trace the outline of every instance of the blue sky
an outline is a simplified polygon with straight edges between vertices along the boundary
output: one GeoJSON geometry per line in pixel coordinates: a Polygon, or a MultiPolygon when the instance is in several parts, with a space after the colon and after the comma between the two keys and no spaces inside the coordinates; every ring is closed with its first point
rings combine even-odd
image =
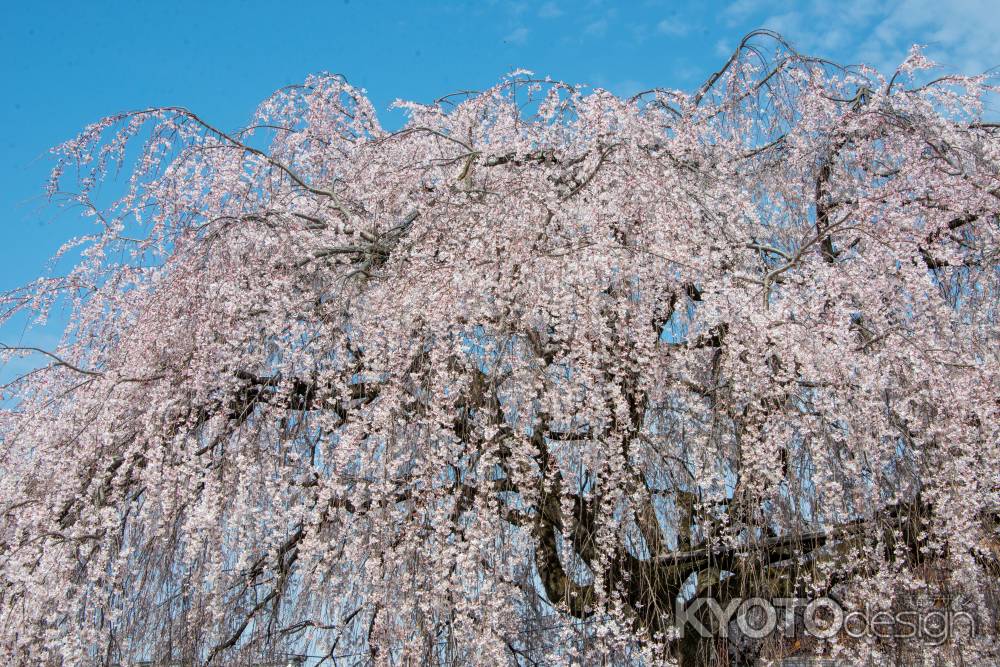
{"type": "Polygon", "coordinates": [[[79,220],[46,206],[42,191],[51,162],[46,150],[107,113],[152,105],[184,105],[220,126],[237,127],[269,92],[319,71],[338,72],[367,89],[380,111],[398,97],[426,101],[459,89],[488,86],[505,73],[522,67],[574,83],[590,83],[625,95],[651,86],[694,88],[722,63],[740,37],[757,26],[778,29],[802,50],[849,63],[864,62],[892,70],[912,43],[928,44],[930,56],[968,74],[1000,65],[1000,13],[988,0],[867,2],[858,0],[791,2],[740,0],[733,2],[680,3],[654,0],[626,2],[587,0],[445,2],[357,0],[298,1],[293,3],[219,0],[155,2],[36,2],[7,3],[0,11],[0,72],[6,93],[0,98],[0,218],[4,233],[0,245],[0,291],[23,284],[43,271],[47,260],[63,241],[88,229],[79,220]]]}

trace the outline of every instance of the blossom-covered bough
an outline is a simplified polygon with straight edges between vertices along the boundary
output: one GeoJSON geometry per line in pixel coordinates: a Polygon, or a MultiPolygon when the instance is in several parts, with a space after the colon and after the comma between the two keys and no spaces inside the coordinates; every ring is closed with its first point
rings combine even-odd
{"type": "Polygon", "coordinates": [[[266,99],[246,130],[227,133],[183,108],[160,108],[112,116],[60,147],[52,195],[83,207],[98,223],[71,272],[45,278],[3,297],[4,319],[68,304],[72,314],[62,343],[38,369],[8,385],[0,426],[0,654],[5,665],[245,664],[295,653],[316,664],[740,664],[799,651],[892,661],[908,648],[964,665],[995,658],[1000,473],[998,351],[1000,130],[982,118],[987,79],[936,75],[917,50],[890,76],[803,57],[772,33],[755,32],[711,80],[693,93],[654,90],[626,99],[516,72],[491,89],[412,105],[403,130],[385,131],[364,94],[337,76],[317,76],[266,99]],[[834,596],[847,608],[901,609],[916,592],[958,600],[980,620],[975,636],[933,645],[869,635],[754,639],[716,622],[705,600],[834,596]],[[99,206],[95,188],[121,165],[132,176],[121,199],[99,206]],[[711,632],[679,634],[676,619],[686,609],[711,632]]]}

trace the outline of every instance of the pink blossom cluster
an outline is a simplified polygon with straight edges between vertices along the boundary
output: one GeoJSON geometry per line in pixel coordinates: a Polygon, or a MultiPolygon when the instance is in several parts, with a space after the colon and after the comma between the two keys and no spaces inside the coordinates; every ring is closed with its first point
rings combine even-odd
{"type": "Polygon", "coordinates": [[[768,33],[754,33],[706,85],[691,93],[655,89],[628,99],[518,72],[489,89],[399,106],[408,116],[402,130],[386,131],[364,93],[337,76],[320,75],[268,97],[243,131],[226,132],[184,108],[156,108],[109,117],[60,147],[50,193],[95,218],[94,234],[74,242],[82,258],[73,269],[2,296],[2,318],[68,306],[72,321],[43,366],[5,386],[0,435],[0,663],[22,665],[169,664],[242,664],[288,654],[380,664],[712,664],[721,650],[732,662],[804,651],[849,660],[890,660],[899,648],[876,638],[836,638],[807,646],[678,636],[675,601],[835,594],[847,604],[891,606],[914,591],[964,596],[987,621],[977,637],[920,650],[956,665],[995,661],[1000,496],[1000,126],[983,120],[982,101],[993,89],[985,77],[940,76],[917,50],[893,76],[807,58],[768,33]],[[120,169],[129,179],[117,201],[98,205],[95,188],[120,169]]]}

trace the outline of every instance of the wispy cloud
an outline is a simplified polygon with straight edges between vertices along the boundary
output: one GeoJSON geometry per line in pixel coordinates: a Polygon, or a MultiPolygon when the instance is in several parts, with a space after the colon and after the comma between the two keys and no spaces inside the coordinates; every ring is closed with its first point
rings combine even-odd
{"type": "Polygon", "coordinates": [[[549,1],[542,4],[538,11],[538,16],[541,18],[548,19],[557,18],[563,15],[562,9],[554,2],[549,1]]]}
{"type": "Polygon", "coordinates": [[[584,28],[583,32],[587,35],[600,37],[605,35],[607,31],[609,22],[607,18],[601,18],[587,24],[584,28]]]}
{"type": "Polygon", "coordinates": [[[506,35],[502,40],[506,43],[517,45],[523,45],[527,40],[529,30],[523,26],[519,26],[506,35]]]}
{"type": "Polygon", "coordinates": [[[715,54],[721,58],[728,58],[734,50],[736,46],[725,39],[719,39],[715,44],[714,48],[715,54]]]}
{"type": "Polygon", "coordinates": [[[682,22],[676,19],[663,19],[656,24],[656,29],[658,33],[666,35],[679,36],[686,34],[688,31],[688,26],[682,22]]]}
{"type": "Polygon", "coordinates": [[[905,0],[900,2],[872,28],[868,42],[873,57],[891,60],[894,67],[914,41],[926,43],[928,56],[965,73],[979,73],[1000,65],[1000,13],[995,2],[982,0],[952,0],[946,3],[930,0],[905,0]]]}
{"type": "Polygon", "coordinates": [[[869,0],[812,0],[791,5],[777,0],[735,0],[721,12],[721,22],[730,27],[742,25],[747,29],[763,26],[781,33],[802,50],[843,60],[860,61],[890,71],[899,64],[913,43],[927,44],[927,55],[952,69],[967,73],[978,73],[1000,65],[1000,13],[994,0],[895,0],[885,3],[874,3],[869,0]]]}
{"type": "Polygon", "coordinates": [[[736,0],[725,7],[721,14],[722,21],[731,27],[736,25],[743,21],[752,15],[758,13],[769,4],[768,0],[736,0]]]}

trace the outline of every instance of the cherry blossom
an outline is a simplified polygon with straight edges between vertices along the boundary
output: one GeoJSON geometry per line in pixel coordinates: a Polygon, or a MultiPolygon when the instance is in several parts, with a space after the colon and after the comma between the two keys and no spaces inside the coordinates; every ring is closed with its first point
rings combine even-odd
{"type": "Polygon", "coordinates": [[[628,99],[518,71],[487,90],[398,105],[408,117],[401,130],[385,130],[365,93],[338,76],[318,75],[269,96],[243,130],[228,132],[184,108],[151,108],[107,117],[59,147],[50,190],[55,200],[78,206],[96,222],[92,235],[73,242],[80,261],[64,275],[50,275],[2,297],[3,321],[65,305],[72,313],[60,346],[45,353],[43,366],[7,385],[0,421],[0,655],[5,664],[233,664],[297,654],[325,664],[747,664],[799,650],[851,660],[893,661],[900,647],[875,637],[796,644],[775,639],[740,643],[700,615],[717,636],[677,635],[677,602],[835,594],[846,605],[901,605],[915,592],[966,599],[984,621],[976,637],[918,648],[939,661],[970,664],[995,661],[1000,492],[1000,242],[1000,126],[983,119],[989,79],[943,75],[916,48],[895,73],[843,67],[799,54],[776,35],[758,30],[697,91],[651,90],[628,99]],[[97,187],[120,170],[128,178],[116,201],[99,203],[97,187]]]}

